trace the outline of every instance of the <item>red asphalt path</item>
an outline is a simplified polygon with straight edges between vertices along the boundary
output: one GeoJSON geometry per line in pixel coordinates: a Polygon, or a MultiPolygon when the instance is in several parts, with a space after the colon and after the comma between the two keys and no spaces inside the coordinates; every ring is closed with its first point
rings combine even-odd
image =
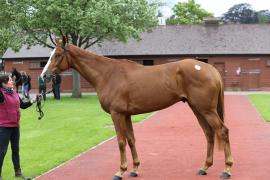
{"type": "MultiPolygon", "coordinates": [[[[179,103],[168,108],[158,112],[145,121],[134,126],[137,148],[141,164],[138,178],[128,177],[128,172],[124,176],[124,180],[130,179],[137,180],[217,180],[224,167],[224,153],[215,149],[214,160],[214,164],[208,171],[208,175],[203,177],[197,176],[196,173],[203,164],[206,156],[206,142],[205,137],[195,117],[187,104],[179,103]]],[[[232,171],[232,180],[270,180],[270,123],[266,123],[262,120],[257,112],[246,96],[240,95],[225,95],[225,124],[230,130],[230,138],[233,157],[235,162],[232,171]]],[[[59,167],[35,179],[38,180],[110,180],[119,167],[119,153],[117,144],[115,138],[94,149],[89,151],[59,167]]],[[[132,168],[132,163],[129,148],[127,150],[128,154],[129,166],[128,171],[132,168]]]]}

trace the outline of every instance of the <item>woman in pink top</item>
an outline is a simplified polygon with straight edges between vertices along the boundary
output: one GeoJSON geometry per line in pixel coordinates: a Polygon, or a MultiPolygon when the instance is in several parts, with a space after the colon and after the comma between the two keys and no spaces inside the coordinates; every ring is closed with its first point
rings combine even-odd
{"type": "Polygon", "coordinates": [[[13,91],[14,83],[12,79],[7,75],[1,75],[0,78],[0,180],[3,180],[1,176],[3,162],[7,151],[9,142],[11,143],[12,155],[12,160],[15,172],[15,177],[23,179],[30,179],[23,176],[21,170],[20,164],[19,149],[20,129],[19,125],[20,121],[20,108],[25,109],[31,106],[34,101],[28,102],[23,102],[17,93],[13,91]]]}

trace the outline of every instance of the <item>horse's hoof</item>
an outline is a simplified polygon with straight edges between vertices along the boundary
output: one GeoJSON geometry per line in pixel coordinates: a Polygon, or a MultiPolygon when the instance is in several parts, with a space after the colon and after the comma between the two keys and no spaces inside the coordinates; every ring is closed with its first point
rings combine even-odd
{"type": "Polygon", "coordinates": [[[122,177],[117,176],[115,175],[112,180],[122,180],[122,177]]]}
{"type": "Polygon", "coordinates": [[[220,177],[222,179],[229,179],[231,176],[229,173],[225,172],[224,171],[220,177]]]}
{"type": "Polygon", "coordinates": [[[137,177],[138,175],[138,174],[134,172],[130,172],[129,175],[129,177],[137,177]]]}
{"type": "Polygon", "coordinates": [[[207,172],[203,170],[199,170],[199,172],[197,173],[199,176],[203,176],[207,175],[207,172]]]}

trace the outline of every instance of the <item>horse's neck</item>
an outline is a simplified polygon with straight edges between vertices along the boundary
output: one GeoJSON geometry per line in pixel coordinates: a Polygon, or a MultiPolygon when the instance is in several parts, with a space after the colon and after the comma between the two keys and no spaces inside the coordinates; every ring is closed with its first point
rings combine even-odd
{"type": "Polygon", "coordinates": [[[73,49],[77,52],[71,51],[72,56],[71,60],[72,58],[71,66],[76,70],[89,82],[95,87],[97,87],[98,86],[100,81],[104,81],[104,75],[110,70],[108,69],[112,69],[114,65],[113,61],[106,59],[105,57],[94,54],[82,49],[75,47],[77,49],[73,49]]]}

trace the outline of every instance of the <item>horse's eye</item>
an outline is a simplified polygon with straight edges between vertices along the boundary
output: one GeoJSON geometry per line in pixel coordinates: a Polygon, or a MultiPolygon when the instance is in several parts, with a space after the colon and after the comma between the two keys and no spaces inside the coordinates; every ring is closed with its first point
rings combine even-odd
{"type": "Polygon", "coordinates": [[[62,56],[59,54],[55,54],[55,58],[58,59],[62,56]]]}

